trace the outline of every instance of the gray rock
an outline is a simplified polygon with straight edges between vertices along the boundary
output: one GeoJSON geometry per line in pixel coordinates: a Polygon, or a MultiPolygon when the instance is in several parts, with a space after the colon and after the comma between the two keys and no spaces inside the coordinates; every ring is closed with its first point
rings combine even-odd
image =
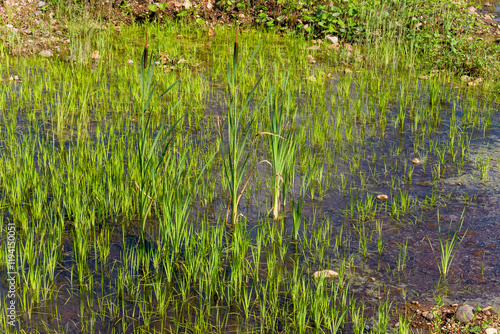
{"type": "Polygon", "coordinates": [[[485,330],[486,334],[497,334],[498,332],[498,330],[494,328],[488,328],[485,330]]]}
{"type": "Polygon", "coordinates": [[[335,36],[327,35],[326,38],[328,40],[334,44],[338,44],[339,40],[337,36],[335,36]]]}
{"type": "Polygon", "coordinates": [[[473,312],[474,308],[472,306],[468,305],[464,305],[458,307],[455,314],[455,320],[463,323],[467,323],[471,321],[474,317],[474,313],[473,312]]]}
{"type": "Polygon", "coordinates": [[[422,311],[422,316],[428,320],[428,321],[432,321],[434,318],[434,314],[432,312],[424,311],[423,313],[422,311]]]}
{"type": "Polygon", "coordinates": [[[43,7],[47,4],[43,1],[39,1],[38,3],[38,7],[43,7]]]}
{"type": "Polygon", "coordinates": [[[45,57],[52,57],[53,55],[52,51],[48,49],[44,50],[43,50],[39,52],[39,55],[45,57]]]}

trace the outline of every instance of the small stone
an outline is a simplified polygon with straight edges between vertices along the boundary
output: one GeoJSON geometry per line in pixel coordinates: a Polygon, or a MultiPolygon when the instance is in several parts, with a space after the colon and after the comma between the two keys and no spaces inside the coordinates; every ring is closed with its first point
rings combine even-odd
{"type": "Polygon", "coordinates": [[[418,301],[412,301],[411,304],[419,306],[417,305],[420,305],[418,301]]]}
{"type": "Polygon", "coordinates": [[[382,194],[379,195],[378,194],[376,198],[379,200],[383,200],[384,201],[388,200],[388,195],[382,194]]]}
{"type": "Polygon", "coordinates": [[[322,271],[318,271],[313,274],[313,277],[317,279],[318,278],[322,277],[329,278],[338,278],[339,276],[340,275],[336,272],[332,270],[324,270],[322,271]]]}
{"type": "Polygon", "coordinates": [[[371,277],[367,280],[370,282],[375,282],[376,280],[376,278],[375,277],[371,277]]]}
{"type": "Polygon", "coordinates": [[[38,7],[43,7],[47,4],[43,1],[39,1],[38,3],[38,7]]]}
{"type": "Polygon", "coordinates": [[[489,310],[485,310],[487,311],[484,311],[484,314],[487,316],[491,316],[491,312],[489,310]]]}
{"type": "Polygon", "coordinates": [[[335,36],[327,35],[326,38],[328,40],[332,43],[334,44],[338,44],[339,42],[339,40],[337,36],[335,36]]]}
{"type": "Polygon", "coordinates": [[[352,52],[354,49],[352,45],[347,43],[343,46],[349,51],[352,52]]]}
{"type": "Polygon", "coordinates": [[[494,328],[487,328],[485,331],[486,334],[494,334],[498,333],[498,330],[494,328]]]}
{"type": "Polygon", "coordinates": [[[43,57],[52,57],[53,55],[52,51],[48,49],[44,50],[43,50],[39,52],[39,55],[43,57]]]}
{"type": "Polygon", "coordinates": [[[133,60],[129,59],[127,62],[127,64],[132,64],[135,62],[133,60]]]}
{"type": "Polygon", "coordinates": [[[426,311],[422,313],[422,316],[428,320],[431,321],[434,319],[434,314],[431,312],[426,311]]]}
{"type": "Polygon", "coordinates": [[[416,165],[418,165],[422,162],[417,158],[414,158],[411,162],[416,165]]]}
{"type": "Polygon", "coordinates": [[[471,321],[474,317],[474,313],[473,312],[474,308],[472,306],[468,305],[464,305],[458,307],[455,314],[455,320],[463,323],[467,323],[471,321]]]}

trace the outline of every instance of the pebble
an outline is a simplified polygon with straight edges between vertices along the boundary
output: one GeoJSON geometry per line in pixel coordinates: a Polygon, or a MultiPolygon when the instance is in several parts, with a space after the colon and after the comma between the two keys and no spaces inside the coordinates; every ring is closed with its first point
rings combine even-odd
{"type": "Polygon", "coordinates": [[[474,318],[473,307],[469,305],[464,305],[458,307],[455,314],[455,320],[463,323],[467,323],[471,321],[474,318]]]}
{"type": "Polygon", "coordinates": [[[318,271],[313,274],[313,277],[317,279],[318,278],[322,277],[329,278],[338,278],[339,276],[340,275],[336,272],[332,270],[324,270],[322,271],[318,271]]]}
{"type": "Polygon", "coordinates": [[[39,55],[45,57],[52,57],[53,55],[52,51],[48,49],[44,50],[43,50],[39,52],[39,55]]]}
{"type": "Polygon", "coordinates": [[[428,320],[431,321],[434,319],[434,316],[432,312],[430,312],[426,311],[422,313],[422,316],[428,320]]]}
{"type": "Polygon", "coordinates": [[[328,40],[334,44],[338,44],[339,42],[339,40],[337,36],[335,36],[327,35],[326,38],[328,40]]]}
{"type": "Polygon", "coordinates": [[[47,4],[43,1],[39,1],[41,2],[38,2],[38,7],[43,7],[47,4]]]}
{"type": "Polygon", "coordinates": [[[498,330],[494,328],[488,328],[485,330],[486,334],[494,334],[498,333],[498,330]]]}

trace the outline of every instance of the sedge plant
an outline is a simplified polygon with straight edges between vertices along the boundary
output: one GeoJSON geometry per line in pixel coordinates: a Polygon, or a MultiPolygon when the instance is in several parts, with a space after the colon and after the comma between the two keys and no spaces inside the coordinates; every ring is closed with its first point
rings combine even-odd
{"type": "MultiPolygon", "coordinates": [[[[285,204],[286,196],[286,192],[289,184],[293,183],[294,175],[295,150],[297,145],[292,126],[295,120],[297,113],[297,109],[290,111],[291,101],[291,95],[290,91],[287,87],[290,71],[283,80],[282,91],[287,92],[286,101],[279,101],[283,99],[279,94],[275,94],[276,84],[271,90],[271,97],[268,101],[269,116],[270,124],[271,125],[268,139],[271,152],[271,162],[273,169],[273,206],[272,210],[274,220],[278,219],[280,211],[281,203],[285,204]]],[[[277,70],[275,67],[275,75],[277,76],[277,70]]],[[[275,77],[276,82],[278,77],[275,77]]]]}
{"type": "MultiPolygon", "coordinates": [[[[441,275],[442,275],[444,279],[448,275],[451,264],[455,255],[457,251],[456,248],[457,244],[462,242],[466,234],[466,232],[461,236],[459,236],[459,231],[461,230],[463,223],[463,212],[461,222],[454,231],[452,236],[450,231],[446,234],[446,238],[445,240],[441,231],[441,224],[439,218],[439,209],[437,213],[438,223],[438,230],[440,251],[440,255],[439,262],[434,250],[434,248],[429,240],[430,245],[441,275]]],[[[450,224],[451,227],[451,221],[450,224]]]]}

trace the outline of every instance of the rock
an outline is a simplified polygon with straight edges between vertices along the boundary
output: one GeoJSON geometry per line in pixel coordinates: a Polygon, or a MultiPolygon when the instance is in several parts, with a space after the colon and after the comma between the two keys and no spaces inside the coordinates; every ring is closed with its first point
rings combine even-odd
{"type": "Polygon", "coordinates": [[[326,38],[328,40],[334,44],[338,44],[339,40],[337,36],[335,36],[327,35],[326,38]]]}
{"type": "Polygon", "coordinates": [[[466,75],[462,75],[460,78],[462,82],[466,82],[470,81],[471,78],[470,77],[466,75]]]}
{"type": "Polygon", "coordinates": [[[39,55],[43,57],[52,57],[53,55],[52,51],[48,49],[44,50],[43,50],[39,52],[39,55]]]}
{"type": "Polygon", "coordinates": [[[43,7],[47,4],[43,1],[39,1],[38,3],[38,7],[43,7]]]}
{"type": "Polygon", "coordinates": [[[473,312],[474,308],[472,306],[468,305],[464,305],[458,307],[455,313],[455,320],[463,323],[467,323],[471,321],[474,317],[474,313],[473,312]]]}
{"type": "Polygon", "coordinates": [[[432,312],[424,311],[426,312],[422,312],[422,316],[428,320],[431,321],[434,319],[434,314],[432,312]]]}
{"type": "Polygon", "coordinates": [[[354,49],[352,45],[347,43],[344,45],[344,46],[346,50],[348,50],[350,52],[354,51],[354,49]]]}
{"type": "Polygon", "coordinates": [[[388,195],[382,194],[379,195],[378,194],[376,198],[379,200],[383,200],[384,201],[388,200],[388,195]]]}
{"type": "Polygon", "coordinates": [[[340,275],[336,272],[332,270],[324,270],[322,271],[318,271],[313,274],[313,277],[317,279],[318,278],[322,277],[329,278],[338,278],[339,276],[340,275]]]}
{"type": "Polygon", "coordinates": [[[418,165],[422,162],[417,158],[414,158],[411,162],[416,165],[418,165]]]}
{"type": "Polygon", "coordinates": [[[376,278],[375,277],[371,277],[367,280],[370,282],[375,282],[376,280],[376,278]]]}
{"type": "Polygon", "coordinates": [[[494,328],[488,328],[485,330],[486,334],[494,334],[498,333],[498,330],[494,328]]]}

